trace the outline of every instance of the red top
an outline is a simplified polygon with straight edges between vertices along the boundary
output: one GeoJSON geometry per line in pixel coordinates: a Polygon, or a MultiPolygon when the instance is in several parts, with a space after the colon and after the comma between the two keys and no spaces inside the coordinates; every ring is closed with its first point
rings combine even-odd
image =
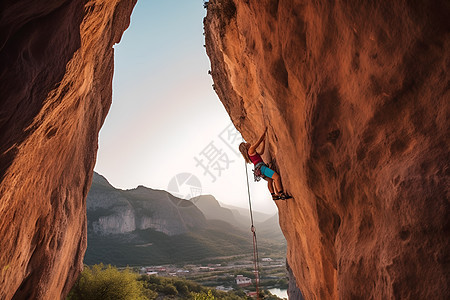
{"type": "Polygon", "coordinates": [[[249,157],[253,164],[256,165],[261,162],[263,162],[263,160],[259,154],[257,152],[256,154],[252,156],[252,155],[249,154],[249,157]]]}

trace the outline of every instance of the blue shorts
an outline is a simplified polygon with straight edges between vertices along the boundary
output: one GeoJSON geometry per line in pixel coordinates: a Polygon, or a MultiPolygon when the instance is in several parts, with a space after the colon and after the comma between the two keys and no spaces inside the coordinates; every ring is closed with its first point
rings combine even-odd
{"type": "Polygon", "coordinates": [[[260,168],[262,174],[267,177],[269,178],[273,178],[272,177],[275,172],[268,167],[264,165],[260,168]]]}

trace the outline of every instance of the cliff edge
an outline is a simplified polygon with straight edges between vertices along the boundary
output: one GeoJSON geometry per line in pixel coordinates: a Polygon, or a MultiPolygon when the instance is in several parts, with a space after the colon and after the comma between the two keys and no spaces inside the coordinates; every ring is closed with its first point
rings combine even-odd
{"type": "Polygon", "coordinates": [[[207,16],[204,21],[207,53],[211,61],[211,71],[215,90],[235,125],[246,140],[255,141],[267,125],[269,143],[266,161],[273,161],[281,175],[286,190],[295,197],[291,200],[277,202],[281,226],[288,243],[287,259],[305,299],[448,299],[450,295],[448,287],[449,269],[447,252],[449,248],[449,124],[450,5],[448,1],[329,1],[211,0],[207,5],[207,16]]]}
{"type": "Polygon", "coordinates": [[[13,1],[7,0],[0,3],[0,88],[1,92],[0,113],[0,233],[2,244],[0,254],[0,299],[59,299],[65,297],[80,272],[86,247],[86,206],[85,199],[91,183],[97,148],[98,133],[111,104],[113,65],[113,44],[118,43],[129,22],[129,17],[136,0],[92,1],[70,0],[36,1],[13,1]]]}

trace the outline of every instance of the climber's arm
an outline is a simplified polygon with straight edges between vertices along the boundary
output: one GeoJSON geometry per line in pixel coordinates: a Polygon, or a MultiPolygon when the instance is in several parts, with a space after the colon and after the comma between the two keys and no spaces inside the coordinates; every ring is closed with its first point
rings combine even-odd
{"type": "Polygon", "coordinates": [[[265,148],[265,137],[264,140],[262,142],[261,151],[258,151],[259,154],[262,155],[264,154],[265,148]]]}
{"type": "MultiPolygon", "coordinates": [[[[254,155],[256,152],[256,150],[261,143],[265,140],[265,136],[267,131],[267,126],[264,132],[259,139],[254,145],[251,145],[248,151],[248,152],[250,155],[254,155]]],[[[264,153],[264,150],[263,151],[264,153]]]]}

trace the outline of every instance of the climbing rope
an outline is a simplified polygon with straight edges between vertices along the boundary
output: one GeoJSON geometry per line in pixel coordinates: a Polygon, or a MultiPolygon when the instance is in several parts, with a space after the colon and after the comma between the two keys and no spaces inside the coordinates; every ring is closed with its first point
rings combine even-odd
{"type": "Polygon", "coordinates": [[[253,234],[253,251],[254,261],[255,277],[256,291],[256,295],[258,300],[260,299],[259,292],[259,258],[258,251],[256,234],[256,230],[254,226],[253,214],[252,209],[250,193],[249,182],[247,166],[247,164],[244,160],[245,166],[245,170],[247,182],[247,186],[248,196],[249,205],[251,221],[251,230],[253,234]]]}

